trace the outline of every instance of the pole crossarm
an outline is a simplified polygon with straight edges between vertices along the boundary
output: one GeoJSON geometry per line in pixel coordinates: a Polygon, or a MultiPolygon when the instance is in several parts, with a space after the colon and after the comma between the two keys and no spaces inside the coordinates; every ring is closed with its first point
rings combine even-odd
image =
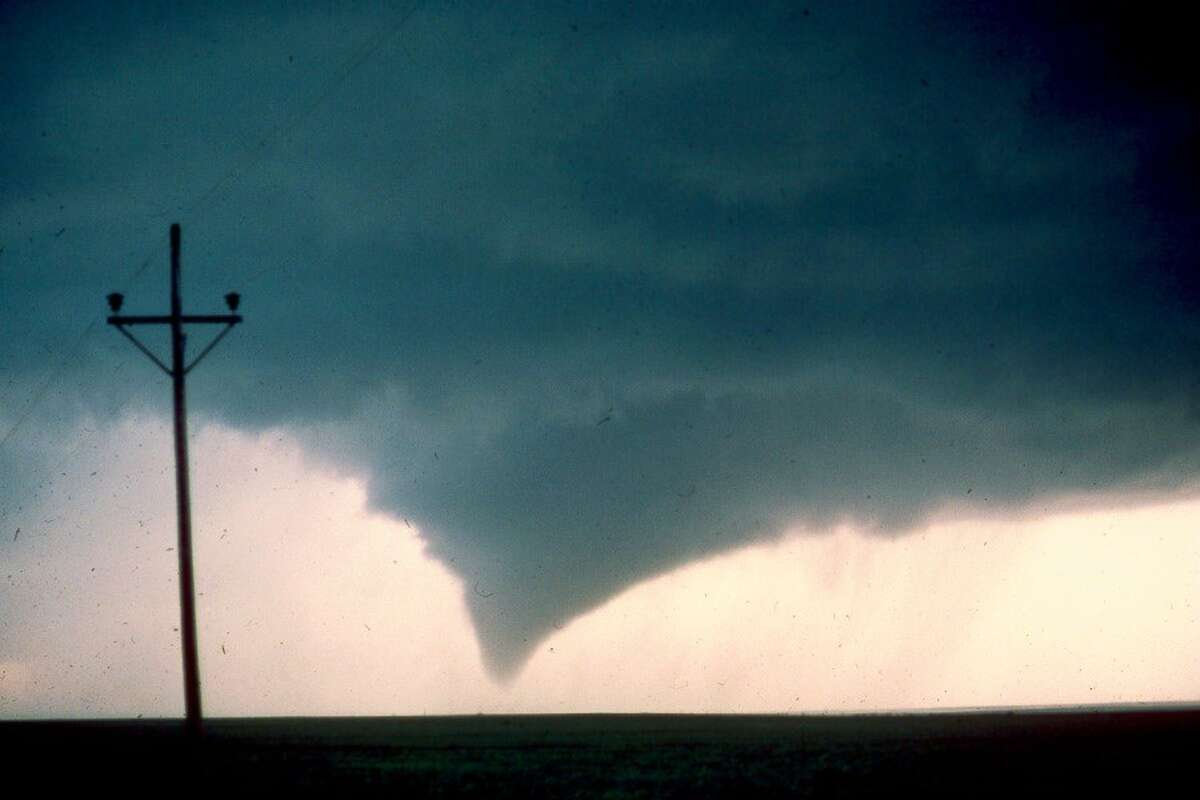
{"type": "MultiPolygon", "coordinates": [[[[173,325],[177,320],[173,315],[110,315],[107,320],[108,324],[113,325],[156,365],[169,376],[175,374],[155,354],[128,331],[125,326],[162,324],[173,325]]],[[[185,375],[192,370],[221,340],[237,324],[243,321],[242,315],[230,314],[228,315],[179,315],[178,319],[179,324],[222,324],[226,326],[197,356],[192,362],[183,369],[185,375]]]]}
{"type": "MultiPolygon", "coordinates": [[[[114,315],[108,317],[108,323],[116,326],[129,325],[164,324],[172,324],[176,321],[173,315],[114,315]]],[[[240,323],[244,320],[241,315],[233,314],[218,315],[180,315],[178,321],[182,324],[223,324],[232,325],[240,323]]]]}

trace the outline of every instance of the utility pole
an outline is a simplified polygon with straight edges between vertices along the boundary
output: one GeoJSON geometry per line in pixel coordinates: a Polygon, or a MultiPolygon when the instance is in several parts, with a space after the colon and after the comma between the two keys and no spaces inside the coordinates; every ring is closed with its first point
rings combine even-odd
{"type": "MultiPolygon", "coordinates": [[[[243,317],[235,313],[216,315],[183,315],[180,293],[180,225],[174,224],[170,227],[171,278],[170,315],[161,316],[117,316],[123,304],[123,295],[114,292],[106,297],[114,315],[108,317],[108,324],[113,325],[172,379],[174,403],[174,434],[178,523],[178,551],[182,649],[187,733],[195,737],[200,736],[202,720],[193,580],[189,481],[188,472],[185,377],[243,317]],[[171,330],[171,366],[167,367],[153,352],[133,336],[128,328],[136,325],[169,325],[171,330]],[[216,324],[225,326],[189,365],[185,358],[184,324],[216,324]]],[[[224,296],[230,312],[237,312],[241,296],[232,292],[224,296]]]]}

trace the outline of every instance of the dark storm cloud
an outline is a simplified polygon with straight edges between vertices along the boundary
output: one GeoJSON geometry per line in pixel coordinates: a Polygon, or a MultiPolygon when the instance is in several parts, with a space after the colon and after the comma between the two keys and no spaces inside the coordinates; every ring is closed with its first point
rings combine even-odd
{"type": "MultiPolygon", "coordinates": [[[[0,191],[0,281],[6,307],[4,423],[22,414],[44,375],[45,350],[62,353],[113,284],[129,291],[132,312],[160,306],[166,224],[182,218],[190,302],[241,287],[249,323],[193,385],[193,407],[241,426],[291,425],[368,477],[373,505],[421,525],[431,552],[460,573],[490,669],[511,675],[541,636],[638,579],[801,523],[815,530],[844,519],[884,532],[902,532],[948,503],[1017,510],[1042,497],[1136,489],[1171,490],[1194,480],[1200,437],[1192,160],[1174,161],[1195,139],[1194,99],[1172,75],[1171,60],[1103,46],[1115,18],[945,4],[909,8],[825,6],[495,9],[425,5],[412,14],[359,7],[135,15],[12,6],[4,12],[5,178],[0,191]],[[149,254],[154,266],[120,285],[149,254]]],[[[98,325],[28,422],[34,431],[79,413],[112,415],[131,402],[161,402],[130,383],[129,354],[98,325]]]]}

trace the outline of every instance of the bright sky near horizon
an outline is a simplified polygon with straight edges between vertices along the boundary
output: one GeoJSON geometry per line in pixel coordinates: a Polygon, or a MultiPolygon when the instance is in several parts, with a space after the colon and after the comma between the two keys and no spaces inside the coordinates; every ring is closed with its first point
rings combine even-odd
{"type": "MultiPolygon", "coordinates": [[[[367,509],[362,481],[306,456],[297,440],[280,430],[251,435],[201,422],[193,439],[201,661],[206,714],[214,716],[580,712],[837,712],[978,706],[1194,701],[1200,694],[1200,614],[1198,586],[1200,498],[1029,514],[1025,519],[948,518],[902,538],[865,534],[844,526],[819,535],[799,532],[704,559],[637,584],[547,637],[515,679],[498,683],[483,667],[463,597],[478,591],[425,554],[419,530],[367,509]]],[[[170,716],[182,714],[170,424],[154,417],[128,417],[112,427],[89,422],[58,443],[70,505],[48,497],[12,520],[22,531],[3,562],[0,608],[6,609],[0,675],[0,718],[170,716]]]]}

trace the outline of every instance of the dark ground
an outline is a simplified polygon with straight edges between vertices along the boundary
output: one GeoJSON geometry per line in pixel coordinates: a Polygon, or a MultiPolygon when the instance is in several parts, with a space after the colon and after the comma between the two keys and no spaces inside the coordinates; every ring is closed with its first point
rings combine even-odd
{"type": "Polygon", "coordinates": [[[1200,709],[1108,712],[1001,712],[840,717],[661,715],[498,716],[401,718],[297,718],[208,720],[203,741],[190,747],[178,721],[144,720],[0,723],[0,763],[6,787],[30,785],[40,795],[53,788],[116,789],[124,796],[145,788],[166,796],[287,789],[289,794],[427,796],[558,797],[906,796],[1021,797],[1036,796],[1194,796],[1196,766],[1200,759],[1200,709]]]}

